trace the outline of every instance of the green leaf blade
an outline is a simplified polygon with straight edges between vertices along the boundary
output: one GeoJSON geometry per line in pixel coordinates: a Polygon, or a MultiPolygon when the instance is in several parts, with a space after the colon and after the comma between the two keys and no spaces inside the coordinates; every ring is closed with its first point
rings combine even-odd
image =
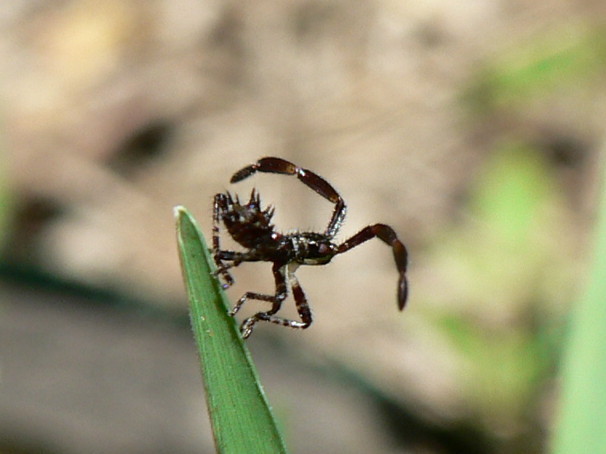
{"type": "Polygon", "coordinates": [[[183,274],[191,308],[191,322],[200,358],[201,370],[217,452],[228,454],[253,453],[283,453],[287,452],[250,357],[233,319],[228,313],[229,303],[217,280],[212,275],[214,268],[206,243],[195,221],[184,207],[175,207],[179,250],[183,274]]]}
{"type": "Polygon", "coordinates": [[[560,412],[558,423],[554,433],[552,454],[603,453],[606,446],[606,431],[604,427],[606,419],[606,392],[604,386],[606,382],[606,231],[606,165],[603,169],[601,204],[596,232],[593,267],[590,274],[587,289],[574,310],[570,335],[566,348],[562,377],[560,412]]]}

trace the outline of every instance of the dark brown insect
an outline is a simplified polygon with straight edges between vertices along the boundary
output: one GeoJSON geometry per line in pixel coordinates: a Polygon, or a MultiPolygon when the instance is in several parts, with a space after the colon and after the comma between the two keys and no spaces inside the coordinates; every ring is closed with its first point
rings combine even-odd
{"type": "Polygon", "coordinates": [[[258,321],[265,321],[293,328],[305,329],[312,324],[312,315],[304,293],[294,273],[300,265],[324,265],[331,261],[333,257],[376,237],[391,246],[399,275],[397,299],[398,308],[402,310],[406,304],[408,289],[406,276],[407,264],[407,250],[392,228],[384,224],[376,224],[366,227],[343,243],[337,244],[334,239],[346,215],[346,206],[342,198],[332,186],[320,176],[283,159],[272,157],[265,157],[235,173],[229,182],[235,183],[245,179],[257,172],[272,173],[296,176],[299,180],[336,206],[325,232],[299,232],[283,234],[276,231],[271,222],[274,210],[271,206],[261,210],[260,195],[253,189],[249,202],[242,204],[237,196],[232,196],[229,192],[217,194],[214,199],[213,232],[213,253],[217,268],[215,274],[223,278],[223,289],[235,283],[228,270],[244,262],[265,261],[274,263],[272,269],[276,289],[273,295],[247,292],[241,297],[230,312],[233,317],[248,300],[259,300],[271,303],[271,309],[259,312],[243,321],[241,331],[243,338],[247,338],[258,321]],[[291,320],[276,315],[287,296],[290,286],[301,320],[291,320]],[[234,240],[247,250],[240,252],[221,249],[219,228],[221,221],[234,240]]]}

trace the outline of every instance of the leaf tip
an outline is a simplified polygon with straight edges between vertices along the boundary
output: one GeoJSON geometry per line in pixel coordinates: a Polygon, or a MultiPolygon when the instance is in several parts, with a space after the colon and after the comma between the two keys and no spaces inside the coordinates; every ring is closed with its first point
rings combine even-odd
{"type": "Polygon", "coordinates": [[[174,217],[178,219],[181,215],[186,213],[187,211],[185,207],[181,205],[178,205],[173,208],[174,217]]]}

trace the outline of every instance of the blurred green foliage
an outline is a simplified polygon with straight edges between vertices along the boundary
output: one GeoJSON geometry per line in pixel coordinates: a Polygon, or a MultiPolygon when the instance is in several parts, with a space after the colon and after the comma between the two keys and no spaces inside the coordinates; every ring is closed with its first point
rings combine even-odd
{"type": "MultiPolygon", "coordinates": [[[[441,323],[467,362],[469,378],[469,394],[482,420],[507,437],[530,432],[540,426],[542,405],[559,358],[565,323],[574,284],[579,275],[573,249],[579,242],[549,165],[523,136],[501,141],[472,186],[468,210],[469,220],[445,240],[447,249],[441,253],[453,255],[460,266],[451,265],[454,294],[459,300],[454,309],[440,313],[441,323]]],[[[521,113],[554,96],[589,93],[606,72],[606,27],[570,22],[527,38],[503,52],[488,59],[472,80],[464,98],[481,124],[485,114],[513,110],[521,113]]],[[[561,454],[603,451],[606,441],[603,425],[606,418],[606,362],[601,360],[606,354],[606,203],[604,197],[594,266],[588,291],[580,303],[567,352],[563,389],[563,414],[555,439],[555,453],[561,454]]]]}
{"type": "Polygon", "coordinates": [[[8,236],[8,230],[10,226],[13,205],[9,187],[7,171],[7,156],[0,141],[0,251],[1,251],[8,236]]]}
{"type": "Polygon", "coordinates": [[[489,60],[472,81],[470,88],[466,92],[466,100],[478,110],[483,111],[509,107],[521,108],[534,100],[561,88],[579,84],[603,73],[606,68],[606,29],[602,27],[596,28],[567,24],[540,36],[535,36],[525,41],[489,60]]]}
{"type": "Polygon", "coordinates": [[[464,221],[446,233],[432,254],[437,272],[444,273],[447,291],[428,309],[443,335],[447,336],[464,369],[465,382],[461,385],[472,414],[491,432],[511,441],[524,443],[538,435],[533,434],[544,390],[545,380],[552,374],[557,357],[558,336],[561,330],[562,314],[572,282],[567,253],[572,244],[569,239],[563,199],[550,166],[536,149],[523,143],[504,140],[473,179],[464,221]]]}
{"type": "Polygon", "coordinates": [[[599,213],[599,220],[595,233],[595,246],[591,252],[594,257],[593,266],[590,273],[587,289],[575,309],[571,327],[571,331],[566,348],[565,365],[562,376],[561,416],[554,439],[554,454],[598,453],[606,451],[606,271],[606,165],[603,170],[601,203],[599,213]]]}

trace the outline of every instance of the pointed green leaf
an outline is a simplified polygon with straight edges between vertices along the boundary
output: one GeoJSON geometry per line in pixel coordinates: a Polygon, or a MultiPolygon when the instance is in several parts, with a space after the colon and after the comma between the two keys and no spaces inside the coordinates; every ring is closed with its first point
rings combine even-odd
{"type": "Polygon", "coordinates": [[[203,237],[195,221],[184,207],[175,207],[179,251],[184,278],[191,307],[191,321],[199,353],[208,410],[210,415],[213,433],[218,452],[226,454],[286,453],[286,449],[260,383],[254,366],[233,319],[228,313],[229,303],[216,278],[212,276],[214,265],[203,237]]]}

